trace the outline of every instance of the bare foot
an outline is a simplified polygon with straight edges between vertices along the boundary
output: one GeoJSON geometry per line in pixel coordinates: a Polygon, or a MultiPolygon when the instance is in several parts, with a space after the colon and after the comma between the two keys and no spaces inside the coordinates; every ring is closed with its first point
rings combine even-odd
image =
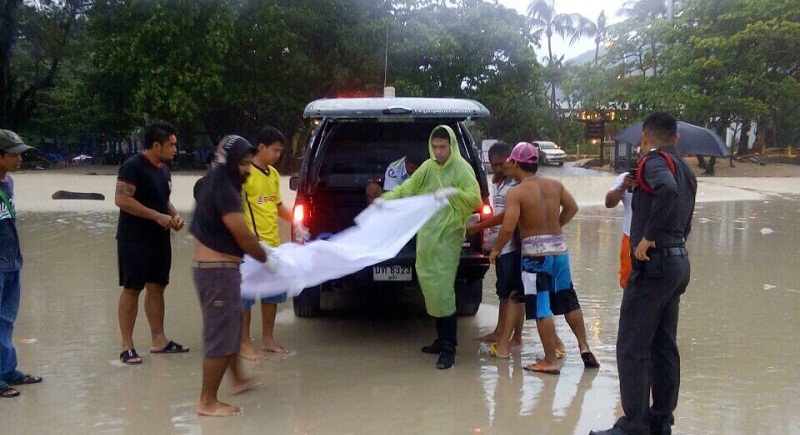
{"type": "Polygon", "coordinates": [[[241,346],[239,356],[244,359],[257,362],[265,360],[265,356],[255,349],[249,341],[241,343],[241,346]]]}
{"type": "Polygon", "coordinates": [[[236,407],[217,401],[216,403],[209,405],[198,404],[196,408],[197,414],[203,416],[224,417],[241,416],[244,410],[240,407],[236,407]]]}
{"type": "Polygon", "coordinates": [[[261,350],[268,353],[272,353],[284,355],[288,355],[293,354],[293,351],[289,349],[282,346],[274,341],[263,341],[262,344],[261,350]]]}
{"type": "Polygon", "coordinates": [[[546,364],[545,365],[542,361],[538,361],[535,363],[524,366],[524,370],[539,373],[558,375],[560,374],[560,368],[557,363],[552,365],[546,364]]]}
{"type": "Polygon", "coordinates": [[[482,336],[476,337],[475,340],[481,342],[497,342],[499,339],[499,335],[496,331],[489,334],[482,336]]]}
{"type": "Polygon", "coordinates": [[[252,377],[250,378],[243,378],[240,380],[236,380],[232,381],[231,385],[230,394],[231,396],[240,394],[255,388],[261,385],[261,380],[257,377],[252,377]]]}

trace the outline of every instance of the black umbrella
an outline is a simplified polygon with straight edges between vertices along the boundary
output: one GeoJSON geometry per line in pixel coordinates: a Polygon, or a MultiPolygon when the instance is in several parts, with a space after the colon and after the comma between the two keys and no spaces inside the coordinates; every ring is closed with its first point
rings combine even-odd
{"type": "MultiPolygon", "coordinates": [[[[727,157],[730,153],[729,149],[717,133],[709,129],[680,121],[677,121],[677,131],[680,136],[676,146],[679,151],[685,154],[689,154],[722,157],[727,157]]],[[[615,135],[614,139],[619,142],[629,143],[637,146],[641,142],[642,134],[642,122],[638,122],[622,130],[615,135]]]]}

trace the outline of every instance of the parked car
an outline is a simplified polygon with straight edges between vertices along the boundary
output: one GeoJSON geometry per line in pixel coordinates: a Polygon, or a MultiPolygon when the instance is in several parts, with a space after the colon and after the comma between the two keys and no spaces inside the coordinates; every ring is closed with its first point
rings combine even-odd
{"type": "MultiPolygon", "coordinates": [[[[446,123],[455,131],[462,156],[470,163],[480,186],[483,201],[473,218],[488,219],[492,214],[486,177],[478,151],[465,123],[467,119],[489,116],[489,111],[480,103],[472,100],[428,98],[391,98],[322,99],[308,103],[303,115],[318,122],[302,160],[300,176],[290,178],[290,189],[298,191],[293,211],[295,220],[308,228],[312,239],[336,233],[353,225],[353,218],[368,206],[365,188],[370,181],[381,182],[388,165],[415,148],[427,152],[429,135],[435,126],[446,123]]],[[[340,279],[307,289],[293,299],[295,314],[300,317],[319,316],[321,293],[341,289],[355,289],[360,291],[379,292],[386,288],[418,288],[415,269],[415,240],[411,240],[395,258],[340,279]]],[[[483,235],[479,234],[464,240],[456,284],[457,313],[461,315],[475,315],[482,298],[483,278],[489,267],[488,256],[482,251],[483,235]]],[[[299,235],[292,229],[292,237],[296,240],[299,235]]]]}
{"type": "Polygon", "coordinates": [[[532,143],[538,147],[540,151],[540,164],[556,164],[562,167],[565,161],[566,154],[556,143],[548,141],[533,141],[532,143]]]}

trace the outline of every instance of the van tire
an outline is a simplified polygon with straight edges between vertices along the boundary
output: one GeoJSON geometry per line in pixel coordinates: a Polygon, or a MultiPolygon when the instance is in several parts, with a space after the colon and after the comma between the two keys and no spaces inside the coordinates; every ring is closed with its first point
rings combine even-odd
{"type": "Polygon", "coordinates": [[[456,293],[456,314],[463,317],[474,316],[476,315],[481,304],[483,291],[483,278],[480,278],[469,281],[459,281],[456,293]]]}
{"type": "Polygon", "coordinates": [[[303,318],[318,317],[321,313],[321,286],[317,286],[305,289],[298,295],[293,297],[293,305],[295,316],[303,318]]]}

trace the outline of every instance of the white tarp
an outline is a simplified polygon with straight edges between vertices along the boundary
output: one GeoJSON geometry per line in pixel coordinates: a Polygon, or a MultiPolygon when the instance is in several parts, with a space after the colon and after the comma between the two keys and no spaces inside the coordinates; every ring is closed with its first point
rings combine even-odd
{"type": "Polygon", "coordinates": [[[274,249],[271,254],[278,259],[277,271],[272,273],[251,257],[246,256],[241,268],[242,280],[241,291],[243,297],[258,298],[272,296],[286,292],[290,296],[298,295],[304,289],[354,273],[364,268],[395,257],[427,221],[444,205],[446,200],[438,201],[431,195],[421,195],[384,202],[382,207],[369,207],[354,219],[356,225],[345,230],[326,240],[318,240],[302,245],[287,242],[274,249]]]}

